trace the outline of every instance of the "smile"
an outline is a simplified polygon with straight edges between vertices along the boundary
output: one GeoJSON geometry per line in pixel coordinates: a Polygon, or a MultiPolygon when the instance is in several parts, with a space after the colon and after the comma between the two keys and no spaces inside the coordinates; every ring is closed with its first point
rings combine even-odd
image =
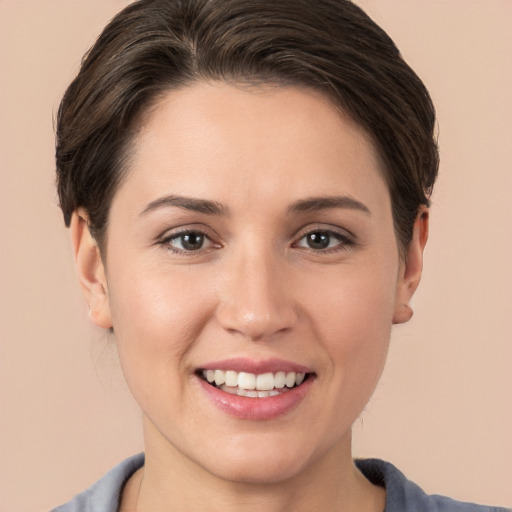
{"type": "Polygon", "coordinates": [[[201,371],[200,375],[202,379],[224,392],[240,396],[252,398],[264,398],[277,396],[301,385],[307,379],[308,374],[304,373],[279,371],[274,373],[270,372],[259,374],[244,372],[239,372],[232,370],[209,369],[201,371]]]}
{"type": "Polygon", "coordinates": [[[217,361],[211,361],[204,365],[198,367],[195,372],[196,381],[202,394],[221,412],[235,418],[253,421],[271,420],[286,416],[298,407],[310,393],[317,379],[317,374],[312,368],[286,360],[274,358],[262,360],[241,357],[217,361]]]}

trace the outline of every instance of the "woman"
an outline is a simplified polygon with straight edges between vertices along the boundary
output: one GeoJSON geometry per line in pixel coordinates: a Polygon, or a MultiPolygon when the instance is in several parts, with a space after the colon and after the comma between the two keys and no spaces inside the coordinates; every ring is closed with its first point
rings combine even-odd
{"type": "Polygon", "coordinates": [[[127,382],[143,413],[145,454],[125,461],[86,492],[56,510],[276,510],[491,510],[423,493],[390,464],[374,460],[352,461],[350,429],[370,398],[384,366],[392,324],[406,323],[412,315],[410,300],[419,283],[428,231],[428,205],[438,166],[434,110],[425,87],[400,56],[391,39],[358,8],[348,1],[155,0],[132,3],[108,25],[88,55],[61,103],[57,131],[58,192],[66,224],[70,226],[79,280],[89,306],[91,321],[114,334],[127,382]]]}

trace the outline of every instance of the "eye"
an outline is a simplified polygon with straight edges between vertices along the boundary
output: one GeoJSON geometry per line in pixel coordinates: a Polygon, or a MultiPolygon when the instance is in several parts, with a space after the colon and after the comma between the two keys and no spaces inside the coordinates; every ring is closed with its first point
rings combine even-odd
{"type": "Polygon", "coordinates": [[[207,236],[207,235],[199,231],[186,231],[169,236],[162,240],[161,243],[177,253],[189,252],[196,252],[212,247],[213,243],[207,236]]]}
{"type": "Polygon", "coordinates": [[[315,230],[309,232],[300,238],[298,242],[294,246],[309,249],[316,251],[327,252],[331,250],[341,249],[354,244],[348,237],[336,232],[328,230],[315,230]]]}

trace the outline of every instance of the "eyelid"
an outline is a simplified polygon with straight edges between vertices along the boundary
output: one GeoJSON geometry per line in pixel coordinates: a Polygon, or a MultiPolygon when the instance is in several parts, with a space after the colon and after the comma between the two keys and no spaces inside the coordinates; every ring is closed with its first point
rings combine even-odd
{"type": "Polygon", "coordinates": [[[310,233],[315,232],[322,232],[331,233],[351,241],[355,243],[357,239],[353,233],[347,229],[342,227],[330,224],[320,223],[312,223],[314,224],[309,224],[300,228],[294,236],[293,239],[297,241],[305,236],[310,233]]]}
{"type": "Polygon", "coordinates": [[[206,236],[211,239],[216,237],[216,236],[212,229],[205,225],[200,223],[194,223],[192,224],[186,224],[166,229],[159,234],[155,239],[156,243],[157,242],[184,234],[192,232],[200,233],[206,236]]]}
{"type": "MultiPolygon", "coordinates": [[[[306,225],[299,229],[293,237],[291,246],[303,249],[320,254],[326,254],[347,249],[357,244],[357,238],[352,232],[345,228],[331,224],[319,223],[315,223],[306,225]],[[334,247],[319,250],[311,248],[301,247],[297,245],[305,236],[315,232],[322,232],[335,237],[341,242],[334,247]]],[[[219,238],[216,233],[207,226],[203,224],[192,224],[171,228],[166,230],[155,239],[155,244],[165,246],[172,252],[176,254],[183,254],[188,256],[199,255],[214,249],[222,248],[222,244],[218,240],[219,238]],[[188,233],[197,233],[203,235],[210,243],[208,247],[202,248],[195,251],[187,250],[181,250],[170,245],[170,241],[188,233]]]]}
{"type": "Polygon", "coordinates": [[[183,254],[189,256],[202,254],[212,249],[221,247],[221,244],[214,239],[218,238],[214,232],[206,226],[201,224],[193,224],[191,225],[185,225],[165,230],[165,231],[155,239],[155,244],[165,246],[167,249],[176,254],[183,254]],[[170,241],[184,235],[189,233],[195,233],[203,235],[210,243],[210,246],[193,251],[181,250],[170,245],[170,241]]]}
{"type": "Polygon", "coordinates": [[[348,230],[339,226],[335,226],[328,224],[315,223],[302,227],[293,238],[292,247],[303,249],[318,254],[328,254],[334,252],[342,251],[354,246],[357,244],[356,236],[348,230]],[[298,246],[298,243],[305,237],[310,234],[317,232],[322,232],[336,237],[341,242],[334,247],[322,249],[316,249],[298,246]]]}

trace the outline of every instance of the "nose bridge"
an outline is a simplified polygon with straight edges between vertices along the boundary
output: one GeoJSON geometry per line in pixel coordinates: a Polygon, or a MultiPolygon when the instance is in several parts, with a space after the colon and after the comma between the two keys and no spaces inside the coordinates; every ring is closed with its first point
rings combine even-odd
{"type": "Polygon", "coordinates": [[[238,333],[249,339],[256,341],[267,338],[280,331],[284,331],[292,326],[296,318],[290,293],[291,288],[287,282],[287,275],[283,268],[282,262],[274,253],[271,247],[256,247],[252,244],[246,244],[234,251],[226,264],[222,281],[218,314],[219,321],[226,330],[238,333]]]}

